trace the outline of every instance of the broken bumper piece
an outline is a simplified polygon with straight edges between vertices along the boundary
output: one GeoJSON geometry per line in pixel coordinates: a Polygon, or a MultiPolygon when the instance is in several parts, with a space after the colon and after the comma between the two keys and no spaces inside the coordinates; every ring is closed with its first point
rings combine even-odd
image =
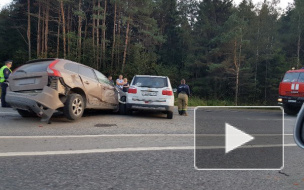
{"type": "Polygon", "coordinates": [[[30,111],[32,111],[42,118],[41,121],[45,122],[49,122],[49,121],[56,109],[57,109],[64,106],[62,102],[60,100],[57,91],[53,89],[48,87],[44,87],[43,91],[40,93],[34,94],[36,93],[23,93],[7,91],[6,100],[13,108],[18,109],[30,111]]]}

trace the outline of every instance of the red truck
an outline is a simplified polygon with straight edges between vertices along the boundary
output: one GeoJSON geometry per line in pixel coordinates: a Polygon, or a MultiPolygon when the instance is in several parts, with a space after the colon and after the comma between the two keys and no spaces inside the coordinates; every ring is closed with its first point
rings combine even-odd
{"type": "Polygon", "coordinates": [[[301,107],[304,102],[304,68],[297,70],[291,70],[287,71],[279,87],[279,93],[278,104],[282,106],[283,106],[284,110],[285,113],[291,115],[296,115],[299,111],[301,107]]]}

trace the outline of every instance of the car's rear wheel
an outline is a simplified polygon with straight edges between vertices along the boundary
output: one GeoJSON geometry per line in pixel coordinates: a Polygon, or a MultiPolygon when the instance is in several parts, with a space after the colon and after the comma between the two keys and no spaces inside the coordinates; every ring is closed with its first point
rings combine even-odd
{"type": "Polygon", "coordinates": [[[17,109],[17,112],[23,117],[37,117],[37,114],[33,113],[35,112],[23,110],[19,109],[17,109]]]}
{"type": "Polygon", "coordinates": [[[284,108],[284,112],[289,115],[297,115],[301,108],[300,106],[296,106],[288,104],[286,104],[282,107],[284,108]]]}
{"type": "Polygon", "coordinates": [[[173,112],[169,111],[167,113],[167,119],[173,119],[173,112]]]}
{"type": "Polygon", "coordinates": [[[78,94],[69,94],[65,103],[64,110],[64,115],[70,120],[76,120],[82,117],[82,116],[84,112],[85,107],[84,100],[82,96],[78,94]]]}

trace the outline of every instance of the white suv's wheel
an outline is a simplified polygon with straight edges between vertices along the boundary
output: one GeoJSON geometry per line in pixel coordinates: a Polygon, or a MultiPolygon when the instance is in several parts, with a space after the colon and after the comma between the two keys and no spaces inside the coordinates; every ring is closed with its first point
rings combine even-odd
{"type": "Polygon", "coordinates": [[[76,120],[82,117],[82,116],[84,112],[85,107],[84,106],[84,101],[82,96],[78,94],[70,94],[67,99],[65,103],[64,110],[64,115],[70,120],[76,120]]]}
{"type": "Polygon", "coordinates": [[[167,119],[173,119],[173,112],[169,111],[167,113],[167,119]]]}

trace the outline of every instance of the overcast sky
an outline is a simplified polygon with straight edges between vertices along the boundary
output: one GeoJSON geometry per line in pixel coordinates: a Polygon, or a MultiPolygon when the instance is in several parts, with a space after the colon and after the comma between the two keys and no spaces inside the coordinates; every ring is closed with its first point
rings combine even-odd
{"type": "MultiPolygon", "coordinates": [[[[293,0],[280,0],[280,2],[279,6],[284,9],[287,8],[288,4],[288,3],[292,3],[295,1],[293,0]]],[[[253,0],[253,3],[255,4],[265,1],[263,0],[253,0]]],[[[241,0],[234,0],[235,3],[238,4],[243,1],[241,0]]],[[[272,1],[270,0],[269,0],[267,1],[272,1]]]]}
{"type": "Polygon", "coordinates": [[[4,6],[10,3],[11,2],[13,1],[11,0],[0,0],[0,9],[4,6]]]}
{"type": "MultiPolygon", "coordinates": [[[[288,6],[288,3],[292,3],[294,1],[292,0],[281,0],[280,7],[284,9],[288,6]]],[[[11,0],[0,0],[0,8],[1,8],[11,2],[13,1],[11,0]]],[[[265,0],[253,0],[253,3],[256,4],[260,2],[262,2],[265,0]]],[[[235,3],[238,4],[243,0],[234,0],[235,3]]]]}

